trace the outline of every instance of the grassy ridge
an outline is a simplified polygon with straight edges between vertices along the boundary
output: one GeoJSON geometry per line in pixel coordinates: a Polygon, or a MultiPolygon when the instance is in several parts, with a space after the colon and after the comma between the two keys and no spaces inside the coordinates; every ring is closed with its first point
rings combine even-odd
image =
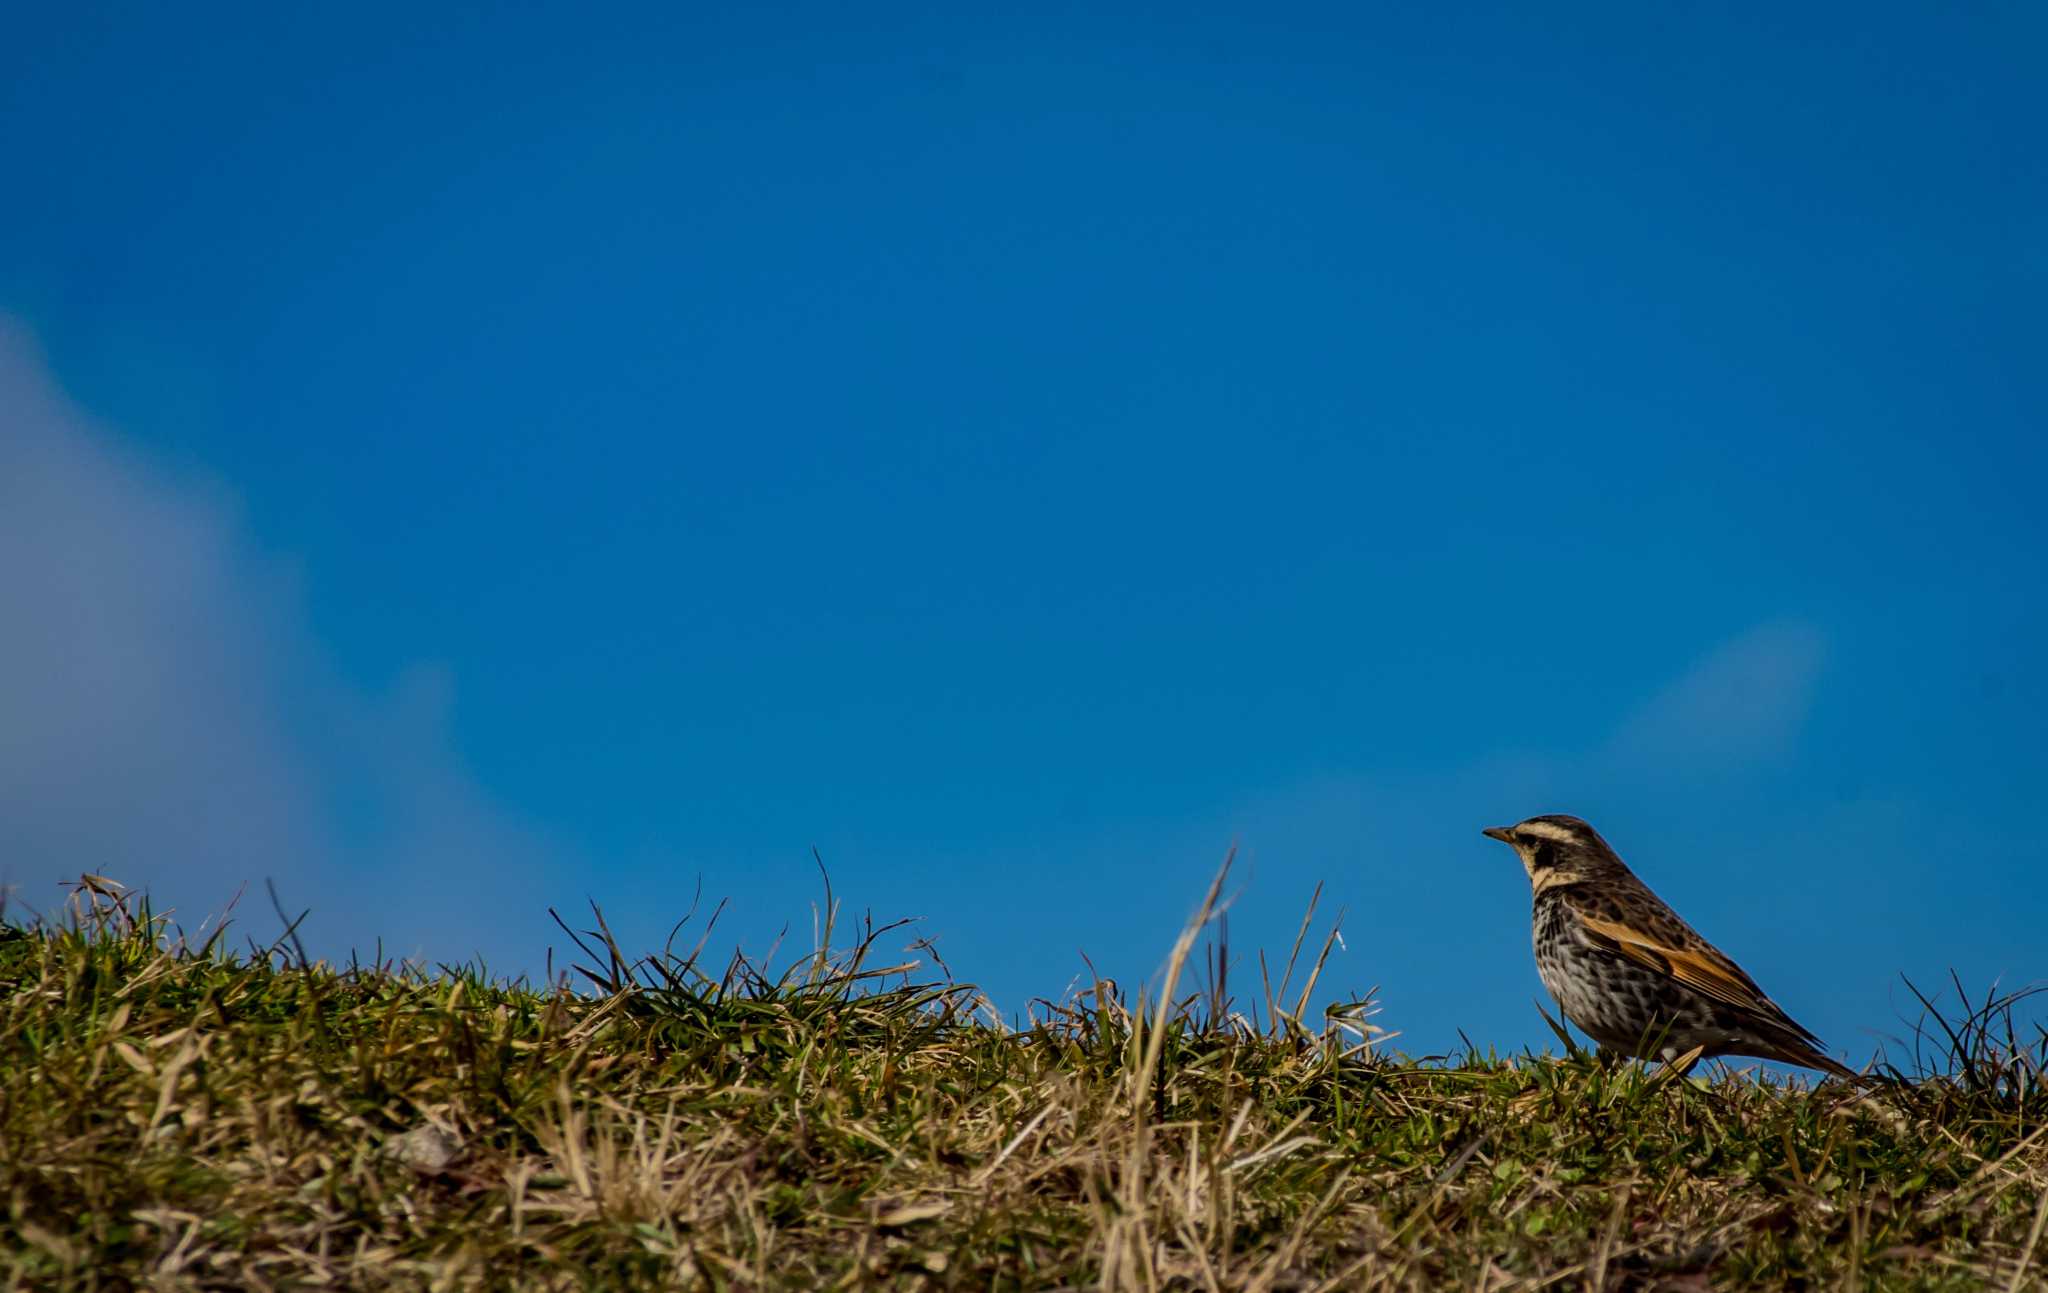
{"type": "Polygon", "coordinates": [[[1309,990],[1282,989],[1250,1020],[1232,1010],[1223,988],[1177,996],[1201,921],[1175,947],[1160,1009],[1101,985],[1015,1029],[991,1020],[968,989],[869,964],[880,929],[772,978],[740,960],[711,975],[685,955],[631,962],[600,933],[587,942],[586,991],[526,990],[455,973],[304,965],[298,958],[185,946],[111,885],[87,883],[65,919],[0,930],[0,1279],[39,1288],[400,1287],[1037,1288],[2042,1287],[2048,1190],[2048,1042],[1991,1030],[2011,1017],[1994,1002],[1944,1035],[1944,1070],[1876,1093],[1774,1086],[1726,1070],[1677,1080],[1576,1055],[1426,1066],[1383,1051],[1363,1023],[1305,1025],[1309,990]]]}

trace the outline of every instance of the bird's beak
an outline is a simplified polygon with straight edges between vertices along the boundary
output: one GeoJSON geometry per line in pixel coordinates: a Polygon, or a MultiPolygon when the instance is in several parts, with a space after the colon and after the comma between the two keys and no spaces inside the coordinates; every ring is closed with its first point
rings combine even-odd
{"type": "Polygon", "coordinates": [[[1488,837],[1504,843],[1513,844],[1512,827],[1490,827],[1483,829],[1482,834],[1488,837]]]}

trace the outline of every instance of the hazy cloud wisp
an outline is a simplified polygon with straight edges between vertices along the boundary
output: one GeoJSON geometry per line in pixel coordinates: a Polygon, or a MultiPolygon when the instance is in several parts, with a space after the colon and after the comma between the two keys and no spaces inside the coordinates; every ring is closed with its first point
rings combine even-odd
{"type": "Polygon", "coordinates": [[[266,938],[276,930],[261,881],[274,876],[289,906],[313,908],[308,944],[332,955],[382,939],[388,951],[445,958],[481,953],[509,970],[539,957],[552,849],[493,802],[462,763],[447,726],[450,680],[432,665],[413,668],[383,695],[339,681],[312,639],[288,566],[254,548],[225,489],[179,478],[88,421],[55,387],[26,331],[0,318],[0,692],[0,816],[7,842],[4,880],[39,909],[56,900],[55,881],[90,870],[148,889],[191,927],[247,886],[237,917],[245,930],[266,938]]]}

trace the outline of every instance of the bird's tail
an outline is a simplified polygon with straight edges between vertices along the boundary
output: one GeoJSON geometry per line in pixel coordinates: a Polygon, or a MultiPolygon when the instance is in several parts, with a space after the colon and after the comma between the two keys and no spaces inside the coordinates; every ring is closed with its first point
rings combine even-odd
{"type": "Polygon", "coordinates": [[[1881,1081],[1873,1075],[1858,1073],[1812,1046],[1800,1041],[1789,1040],[1779,1047],[1779,1053],[1770,1057],[1786,1063],[1822,1071],[1831,1076],[1859,1085],[1870,1085],[1881,1081]]]}

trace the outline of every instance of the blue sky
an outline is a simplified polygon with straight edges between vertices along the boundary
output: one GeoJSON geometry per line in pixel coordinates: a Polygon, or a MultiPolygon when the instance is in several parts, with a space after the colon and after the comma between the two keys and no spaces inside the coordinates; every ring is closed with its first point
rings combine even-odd
{"type": "Polygon", "coordinates": [[[1329,995],[1377,987],[1409,1047],[1542,1044],[1521,874],[1479,827],[1551,810],[1594,820],[1650,882],[1837,1048],[1860,1059],[1904,1008],[1897,976],[2048,977],[2039,787],[2046,783],[2042,326],[2048,252],[2038,7],[2003,4],[1725,13],[1655,7],[1151,8],[522,9],[483,17],[405,9],[49,7],[21,18],[0,57],[10,200],[0,206],[0,713],[0,803],[19,900],[47,906],[59,877],[90,868],[146,885],[195,923],[245,883],[244,929],[272,928],[259,881],[275,876],[325,952],[361,945],[538,970],[552,933],[544,908],[597,898],[633,944],[657,942],[700,884],[745,946],[807,941],[816,845],[850,906],[909,917],[1006,1010],[1064,991],[1088,957],[1127,983],[1154,969],[1225,849],[1241,849],[1233,944],[1282,952],[1312,888],[1349,911],[1329,995]]]}

